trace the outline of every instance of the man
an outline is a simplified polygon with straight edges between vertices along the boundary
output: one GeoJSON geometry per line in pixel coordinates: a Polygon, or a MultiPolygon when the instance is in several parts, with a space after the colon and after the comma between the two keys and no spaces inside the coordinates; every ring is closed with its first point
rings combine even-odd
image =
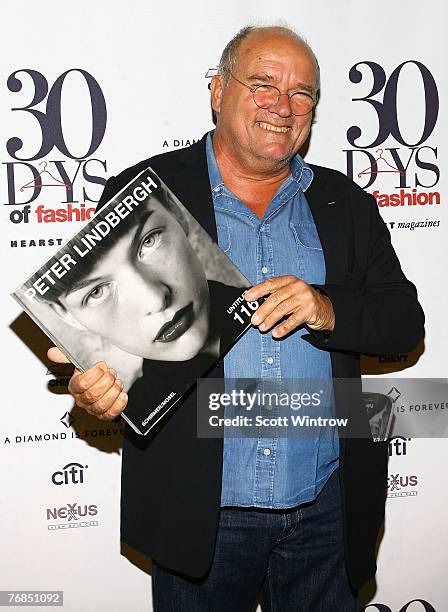
{"type": "MultiPolygon", "coordinates": [[[[375,545],[384,510],[387,446],[372,442],[365,413],[361,409],[359,353],[391,353],[411,350],[423,336],[423,316],[413,285],[404,277],[373,199],[338,172],[306,165],[297,153],[309,135],[319,84],[317,61],[308,46],[288,28],[245,28],[228,44],[221,59],[219,75],[211,81],[212,106],[217,118],[216,131],[191,148],[155,157],[149,162],[255,286],[245,294],[248,301],[268,296],[252,320],[254,326],[212,372],[211,376],[271,378],[357,378],[357,393],[335,384],[336,414],[349,416],[358,439],[330,437],[320,440],[277,438],[209,440],[196,438],[194,392],[149,441],[127,434],[123,451],[122,496],[122,534],[124,541],[154,557],[153,584],[155,610],[250,611],[259,591],[266,610],[356,611],[356,591],[375,571],[375,545]]],[[[78,405],[103,418],[117,417],[124,404],[113,376],[103,363],[74,377],[69,385],[78,405]]],[[[103,203],[147,161],[107,182],[103,203]]]]}

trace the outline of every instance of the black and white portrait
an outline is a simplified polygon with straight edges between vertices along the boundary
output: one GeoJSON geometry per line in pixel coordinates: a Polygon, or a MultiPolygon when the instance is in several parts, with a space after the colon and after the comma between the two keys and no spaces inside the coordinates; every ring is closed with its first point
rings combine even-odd
{"type": "Polygon", "coordinates": [[[98,212],[87,224],[14,293],[27,311],[57,343],[78,368],[85,369],[100,360],[113,364],[129,393],[141,395],[141,401],[132,403],[138,406],[139,417],[145,415],[172,393],[175,400],[228,349],[249,325],[249,319],[242,324],[241,317],[234,317],[231,306],[243,302],[242,292],[251,285],[155,173],[149,168],[139,175],[98,212]]]}

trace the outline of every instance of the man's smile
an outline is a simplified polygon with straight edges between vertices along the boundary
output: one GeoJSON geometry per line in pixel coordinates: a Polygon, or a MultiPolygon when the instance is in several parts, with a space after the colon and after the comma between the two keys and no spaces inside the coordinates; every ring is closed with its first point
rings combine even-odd
{"type": "Polygon", "coordinates": [[[263,122],[259,120],[256,124],[262,129],[268,131],[270,131],[280,133],[284,133],[289,132],[291,128],[288,126],[277,126],[270,123],[263,122]]]}

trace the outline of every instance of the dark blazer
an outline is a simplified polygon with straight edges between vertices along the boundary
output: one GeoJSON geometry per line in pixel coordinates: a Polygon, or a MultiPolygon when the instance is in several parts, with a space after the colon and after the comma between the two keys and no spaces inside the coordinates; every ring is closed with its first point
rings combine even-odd
{"type": "MultiPolygon", "coordinates": [[[[372,443],[366,414],[361,402],[360,353],[387,354],[411,351],[423,336],[424,316],[417,299],[415,287],[405,278],[390,241],[389,233],[379,214],[375,200],[340,172],[313,165],[314,179],[306,194],[321,241],[326,263],[326,282],[320,289],[328,295],[334,306],[336,324],[333,333],[310,333],[303,338],[317,347],[330,351],[334,378],[354,378],[357,392],[335,383],[336,409],[338,416],[349,415],[358,432],[364,432],[364,438],[340,439],[340,480],[343,496],[344,530],[348,574],[354,588],[358,588],[376,572],[375,545],[384,514],[387,472],[387,443],[372,443]]],[[[203,577],[209,570],[213,555],[220,504],[222,461],[222,439],[198,439],[196,432],[196,393],[194,389],[186,399],[146,437],[137,436],[127,427],[123,448],[121,506],[122,540],[136,549],[153,557],[162,565],[192,577],[203,577]]],[[[207,168],[204,137],[199,143],[143,161],[108,180],[99,205],[103,204],[149,164],[154,169],[213,238],[218,239],[207,168]]],[[[221,360],[209,375],[223,378],[223,364],[221,360]]]]}

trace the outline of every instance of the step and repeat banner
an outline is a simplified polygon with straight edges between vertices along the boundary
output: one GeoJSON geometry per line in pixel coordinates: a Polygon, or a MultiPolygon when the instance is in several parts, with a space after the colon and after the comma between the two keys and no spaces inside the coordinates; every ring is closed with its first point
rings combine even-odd
{"type": "MultiPolygon", "coordinates": [[[[0,528],[2,547],[0,558],[0,591],[63,591],[64,609],[94,611],[151,610],[149,561],[119,545],[119,490],[122,425],[91,418],[75,407],[67,391],[67,371],[49,372],[45,354],[50,343],[8,294],[84,224],[93,213],[107,177],[150,155],[190,145],[213,127],[206,72],[217,65],[223,46],[246,23],[271,23],[282,19],[301,32],[314,48],[321,65],[322,90],[306,160],[343,171],[375,197],[407,276],[416,284],[427,319],[426,340],[412,353],[364,359],[364,373],[394,378],[390,393],[396,413],[410,410],[400,390],[399,378],[446,378],[445,274],[443,265],[448,237],[447,190],[447,78],[445,69],[447,8],[442,0],[425,2],[307,2],[301,0],[272,2],[202,1],[175,4],[138,0],[126,4],[77,2],[68,6],[49,0],[44,5],[17,0],[2,3],[2,64],[0,72],[0,153],[2,297],[1,329],[3,398],[0,432],[0,528]]],[[[363,592],[363,610],[370,612],[443,612],[448,609],[444,564],[448,542],[448,496],[444,475],[448,469],[448,448],[445,438],[427,440],[401,436],[391,440],[387,511],[383,534],[378,548],[378,576],[363,592]]],[[[432,410],[423,403],[417,411],[432,410]]]]}

